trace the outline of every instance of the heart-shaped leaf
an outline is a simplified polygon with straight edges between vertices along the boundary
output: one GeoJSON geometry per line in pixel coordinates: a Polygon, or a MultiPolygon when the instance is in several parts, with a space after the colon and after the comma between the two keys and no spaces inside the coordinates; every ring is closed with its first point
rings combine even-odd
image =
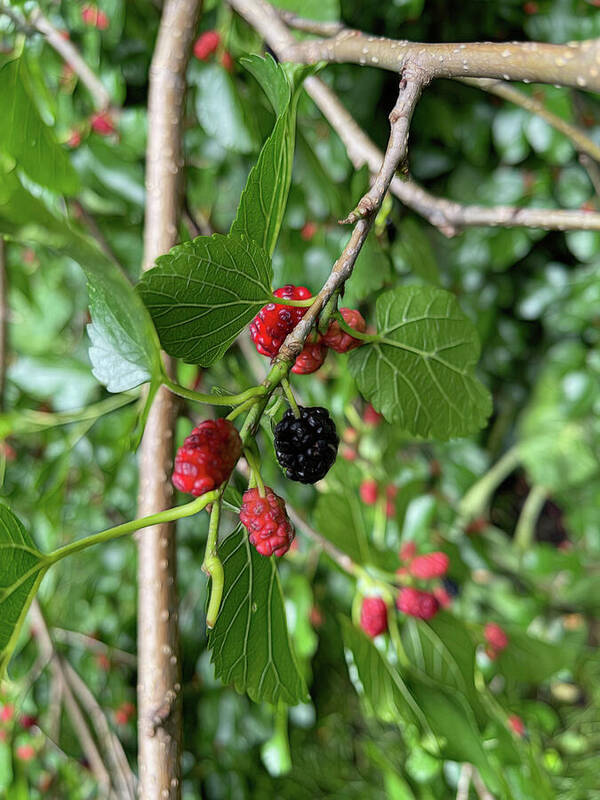
{"type": "Polygon", "coordinates": [[[473,374],[480,350],[476,329],[460,309],[454,296],[446,291],[431,287],[406,286],[379,295],[376,306],[378,340],[352,352],[348,365],[361,392],[388,421],[397,423],[412,435],[444,440],[473,433],[484,425],[491,411],[491,399],[489,393],[473,374]]]}
{"type": "Polygon", "coordinates": [[[241,526],[219,546],[219,555],[223,563],[225,578],[224,598],[215,626],[208,639],[216,674],[226,684],[232,683],[239,693],[246,692],[254,702],[265,701],[276,705],[280,701],[292,706],[309,699],[307,689],[298,667],[288,633],[283,596],[275,563],[275,557],[267,558],[259,555],[250,544],[245,530],[241,526]]]}

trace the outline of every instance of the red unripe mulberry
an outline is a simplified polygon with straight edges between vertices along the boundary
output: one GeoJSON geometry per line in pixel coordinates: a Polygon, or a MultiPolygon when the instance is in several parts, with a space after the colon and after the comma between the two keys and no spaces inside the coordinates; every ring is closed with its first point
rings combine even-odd
{"type": "Polygon", "coordinates": [[[216,488],[228,479],[242,451],[242,442],[236,429],[230,421],[225,419],[205,420],[185,439],[176,456],[172,480],[174,485],[181,491],[197,497],[216,488]]]}
{"type": "MultiPolygon", "coordinates": [[[[250,324],[250,334],[258,352],[272,358],[277,354],[286,337],[294,328],[307,311],[307,307],[294,307],[273,303],[269,303],[261,309],[250,324]]],[[[311,298],[311,292],[305,287],[297,287],[290,284],[276,290],[273,294],[277,297],[296,300],[311,298]]]]}
{"type": "Polygon", "coordinates": [[[437,551],[415,557],[410,565],[409,571],[413,577],[424,580],[442,577],[448,572],[449,562],[449,558],[445,553],[437,551]]]}
{"type": "Polygon", "coordinates": [[[201,61],[206,61],[218,48],[220,41],[220,36],[218,32],[211,30],[203,33],[195,42],[193,49],[194,56],[201,61]]]}
{"type": "Polygon", "coordinates": [[[310,374],[316,372],[323,364],[327,355],[327,348],[319,343],[310,343],[305,343],[303,349],[296,359],[291,371],[296,374],[310,374]]]}
{"type": "MultiPolygon", "coordinates": [[[[344,353],[362,345],[362,341],[353,337],[342,329],[337,321],[333,320],[330,324],[326,334],[322,338],[322,343],[328,347],[340,353],[344,353]]],[[[359,311],[353,309],[343,308],[339,310],[347,325],[359,332],[364,333],[366,329],[366,323],[359,311]]]]}
{"type": "Polygon", "coordinates": [[[484,632],[484,636],[487,643],[496,651],[500,652],[508,646],[509,640],[507,635],[503,628],[496,623],[490,622],[485,625],[484,632]]]}
{"type": "Polygon", "coordinates": [[[265,497],[261,497],[258,488],[248,489],[243,496],[243,503],[240,513],[240,519],[243,525],[247,528],[250,542],[262,556],[283,556],[289,549],[295,537],[295,532],[287,514],[284,500],[276,495],[270,487],[265,486],[265,497]]]}
{"type": "Polygon", "coordinates": [[[360,625],[363,631],[369,636],[373,638],[386,632],[388,627],[387,614],[387,607],[383,599],[379,597],[367,597],[363,599],[360,614],[360,625]]]}
{"type": "Polygon", "coordinates": [[[400,591],[396,603],[398,610],[407,615],[425,620],[433,618],[439,609],[439,602],[433,594],[410,587],[403,587],[400,591]]]}
{"type": "Polygon", "coordinates": [[[376,481],[372,479],[367,479],[362,482],[359,490],[360,496],[363,502],[368,505],[372,505],[376,503],[378,494],[378,485],[376,481]]]}

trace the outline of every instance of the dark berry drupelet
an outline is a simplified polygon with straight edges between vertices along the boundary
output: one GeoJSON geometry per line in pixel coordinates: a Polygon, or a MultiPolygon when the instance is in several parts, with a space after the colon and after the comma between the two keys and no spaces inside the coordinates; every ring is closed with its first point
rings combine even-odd
{"type": "MultiPolygon", "coordinates": [[[[277,354],[286,337],[294,328],[309,308],[282,305],[274,303],[270,303],[263,307],[250,324],[250,334],[258,352],[272,358],[277,354]]],[[[274,295],[282,298],[294,300],[302,300],[311,297],[311,292],[306,287],[296,286],[290,284],[275,290],[274,295]]]]}
{"type": "Polygon", "coordinates": [[[339,441],[334,423],[326,409],[321,407],[300,408],[300,418],[296,418],[292,410],[288,410],[276,427],[274,433],[275,451],[279,462],[288,478],[306,484],[311,484],[323,478],[335,462],[339,441]]]}

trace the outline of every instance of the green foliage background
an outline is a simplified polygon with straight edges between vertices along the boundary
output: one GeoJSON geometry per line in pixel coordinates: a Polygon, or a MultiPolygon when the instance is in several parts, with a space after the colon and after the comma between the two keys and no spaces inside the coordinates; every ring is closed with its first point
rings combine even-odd
{"type": "MultiPolygon", "coordinates": [[[[401,541],[447,551],[457,598],[431,626],[410,622],[401,633],[412,667],[401,686],[387,655],[348,622],[356,584],[300,535],[300,547],[278,566],[290,636],[311,701],[289,708],[289,754],[281,708],[255,703],[215,678],[204,625],[206,583],[200,568],[207,530],[203,515],[179,523],[184,723],[184,798],[439,798],[455,796],[461,760],[475,763],[499,797],[582,799],[600,797],[598,624],[600,548],[598,261],[600,233],[473,229],[448,239],[394,202],[360,258],[344,299],[374,325],[380,290],[419,286],[452,291],[482,343],[477,376],[493,395],[494,413],[482,433],[447,442],[415,440],[397,423],[366,426],[353,375],[363,350],[346,360],[332,354],[317,375],[294,380],[302,404],[328,406],[357,461],[339,460],[319,491],[284,481],[272,457],[270,419],[262,425],[264,479],[323,534],[354,558],[395,570],[401,541]],[[521,463],[494,495],[488,522],[479,533],[456,531],[460,501],[505,451],[518,444],[521,463]],[[542,484],[551,492],[535,530],[535,542],[521,558],[511,543],[528,488],[542,484]],[[384,524],[380,509],[361,505],[357,488],[365,476],[399,487],[395,516],[384,524]],[[496,662],[484,657],[482,627],[489,619],[502,623],[511,645],[496,662]],[[527,725],[527,739],[513,737],[506,725],[507,714],[519,714],[527,725]]],[[[90,130],[91,98],[39,36],[22,41],[0,14],[0,87],[19,87],[19,114],[14,127],[0,133],[0,222],[13,239],[7,246],[11,351],[1,432],[6,442],[2,494],[43,552],[135,516],[137,484],[135,445],[138,408],[133,403],[101,417],[50,428],[24,411],[69,412],[104,399],[102,355],[88,354],[88,296],[70,231],[85,234],[79,201],[132,281],[138,279],[142,253],[147,76],[160,13],[148,0],[101,2],[111,22],[105,32],[83,25],[79,2],[41,3],[56,26],[67,30],[120,107],[115,136],[102,137],[90,130]],[[15,132],[40,129],[52,128],[46,148],[61,147],[52,167],[15,132]],[[67,198],[70,232],[54,222],[59,193],[67,198]],[[83,136],[78,148],[65,145],[75,129],[83,136]],[[35,202],[22,190],[36,184],[35,202]]],[[[578,208],[598,201],[570,143],[537,117],[461,84],[440,81],[430,86],[417,107],[411,133],[410,170],[432,191],[466,203],[578,208]]],[[[268,97],[239,60],[230,75],[216,60],[190,63],[185,132],[186,194],[189,214],[227,235],[250,171],[267,136],[290,125],[283,96],[268,97]]],[[[58,646],[94,692],[135,762],[135,720],[118,726],[113,711],[135,699],[135,673],[117,650],[135,652],[135,545],[128,538],[65,561],[45,577],[39,596],[51,625],[95,636],[109,647],[105,658],[58,632],[58,646]]],[[[299,93],[295,158],[287,208],[273,257],[274,287],[293,282],[318,290],[349,233],[336,224],[360,197],[365,175],[355,174],[341,142],[305,95],[299,93]],[[309,221],[318,227],[310,240],[301,232],[309,221]]],[[[600,18],[592,3],[576,0],[465,2],[457,12],[440,0],[374,4],[348,0],[278,4],[378,34],[424,41],[539,39],[558,42],[600,36],[600,18]]],[[[88,798],[97,791],[67,717],[62,717],[57,749],[47,738],[53,686],[47,669],[32,687],[26,680],[39,655],[35,638],[24,629],[3,699],[38,717],[41,732],[10,726],[0,744],[0,796],[38,798],[49,775],[54,797],[88,798]],[[32,741],[37,757],[26,765],[14,757],[16,745],[32,741]]],[[[321,74],[382,149],[397,86],[394,76],[370,68],[331,66],[321,74]]],[[[179,383],[241,391],[265,373],[266,361],[238,343],[207,370],[180,363],[179,383]]],[[[600,141],[600,107],[595,97],[549,87],[520,87],[600,141]]],[[[199,31],[217,28],[235,59],[261,49],[257,36],[223,5],[207,2],[199,31]]],[[[109,373],[130,375],[129,363],[144,364],[144,378],[157,376],[153,330],[132,349],[132,362],[108,365],[109,373]]],[[[197,407],[185,406],[177,427],[178,444],[199,419],[197,407]]],[[[103,255],[88,252],[88,280],[103,273],[103,255]]],[[[94,318],[95,333],[115,335],[115,320],[94,318]]],[[[277,231],[263,231],[265,248],[271,251],[277,231]]],[[[99,282],[94,297],[116,290],[99,282]]],[[[193,237],[184,217],[181,242],[193,237]]],[[[118,320],[127,335],[128,314],[118,320]]]]}

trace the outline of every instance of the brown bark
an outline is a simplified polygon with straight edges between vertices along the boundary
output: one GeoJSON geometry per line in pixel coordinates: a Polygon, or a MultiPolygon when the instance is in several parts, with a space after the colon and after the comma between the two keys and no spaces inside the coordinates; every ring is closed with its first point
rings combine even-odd
{"type": "MultiPolygon", "coordinates": [[[[138,535],[138,732],[140,795],[145,800],[177,799],[181,796],[180,765],[181,739],[180,677],[175,525],[165,524],[140,531],[138,535]]],[[[201,2],[197,0],[167,0],[164,5],[160,27],[150,72],[146,174],[147,196],[143,269],[150,268],[157,257],[167,251],[176,243],[182,166],[182,121],[185,97],[185,73],[201,2]]],[[[171,507],[172,490],[169,478],[172,462],[173,433],[176,411],[174,397],[161,387],[151,408],[140,450],[140,481],[138,515],[143,516],[171,507]]]]}

